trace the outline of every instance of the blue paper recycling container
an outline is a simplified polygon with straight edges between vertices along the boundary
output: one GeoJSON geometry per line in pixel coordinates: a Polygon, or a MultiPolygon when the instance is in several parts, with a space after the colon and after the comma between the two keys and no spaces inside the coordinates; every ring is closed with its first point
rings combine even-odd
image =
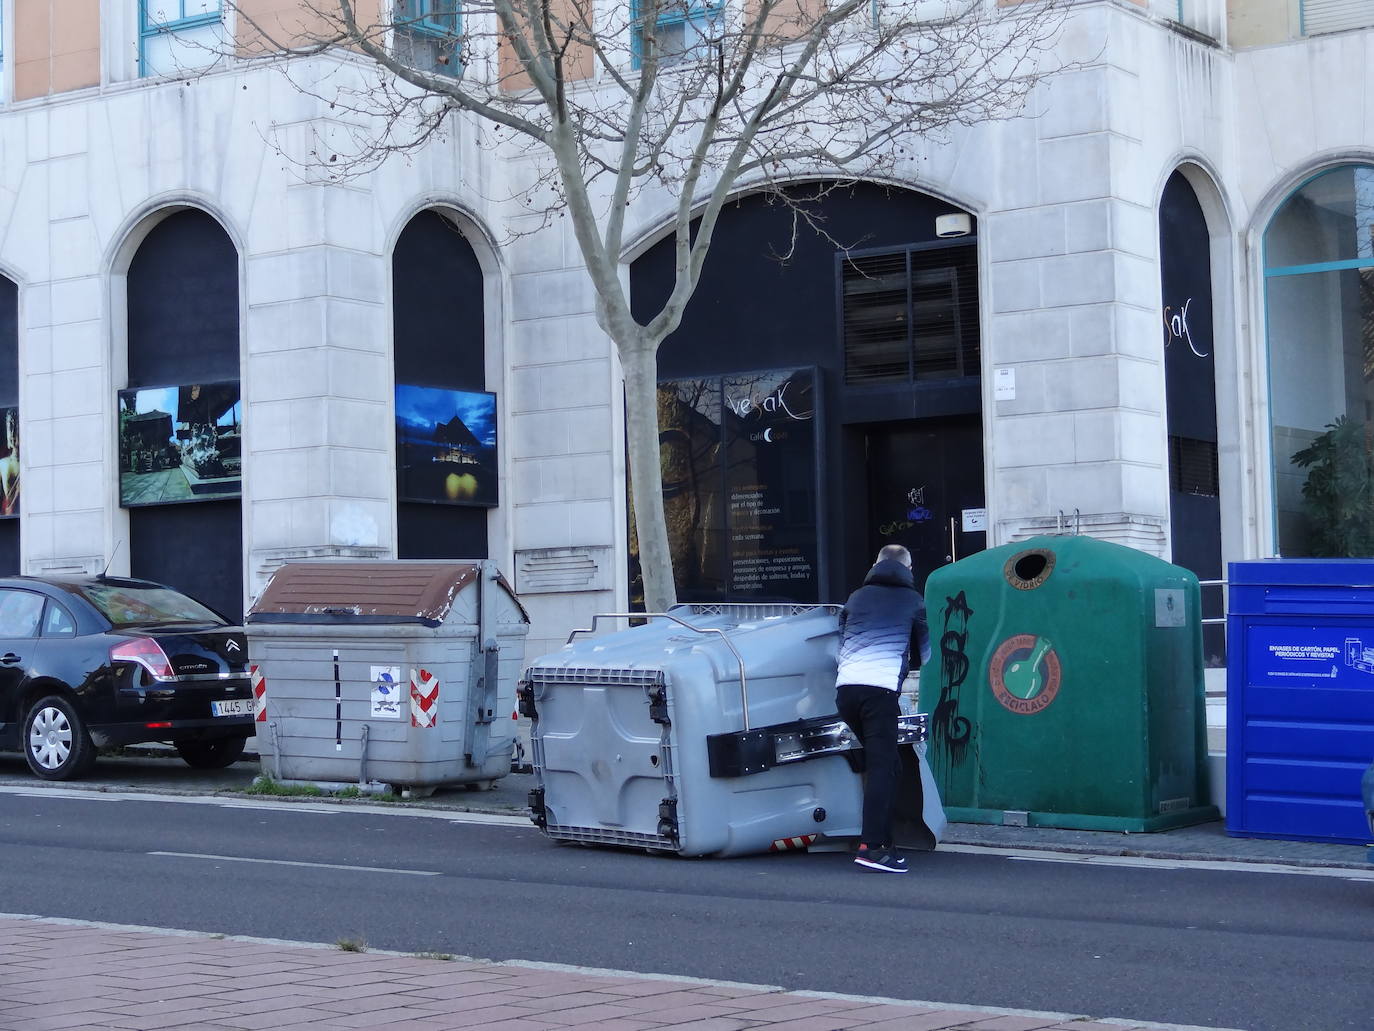
{"type": "Polygon", "coordinates": [[[1371,841],[1361,795],[1361,777],[1374,758],[1374,559],[1271,559],[1229,564],[1227,728],[1227,832],[1234,836],[1359,843],[1371,841]]]}

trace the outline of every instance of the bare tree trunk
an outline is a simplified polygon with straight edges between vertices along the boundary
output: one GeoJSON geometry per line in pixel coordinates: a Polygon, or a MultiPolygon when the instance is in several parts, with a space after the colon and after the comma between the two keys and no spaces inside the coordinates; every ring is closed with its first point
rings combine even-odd
{"type": "Polygon", "coordinates": [[[788,185],[816,177],[898,179],[914,174],[912,143],[1015,113],[1043,77],[1039,59],[1056,45],[1068,0],[1040,0],[1033,4],[951,3],[941,17],[926,0],[747,0],[738,6],[692,0],[644,0],[638,5],[572,0],[464,0],[462,21],[444,5],[377,4],[375,0],[298,0],[304,22],[291,29],[281,20],[292,3],[276,0],[271,21],[287,39],[277,41],[239,0],[225,0],[260,38],[247,50],[265,58],[342,50],[362,55],[390,74],[355,81],[329,73],[295,88],[328,104],[354,151],[337,154],[333,142],[301,159],[330,183],[371,170],[392,155],[420,150],[452,131],[453,117],[465,111],[486,128],[474,139],[502,154],[512,136],[521,153],[534,153],[533,178],[509,196],[549,218],[568,218],[597,298],[597,322],[617,346],[625,376],[627,448],[646,607],[661,612],[677,600],[663,500],[657,413],[657,348],[677,327],[699,281],[717,220],[731,194],[743,184],[788,203],[795,218],[822,232],[822,219],[789,198],[788,185]],[[634,319],[620,265],[629,209],[646,189],[676,198],[673,289],[656,312],[634,319]],[[690,21],[698,40],[681,49],[661,29],[690,21]],[[427,43],[417,52],[402,44],[417,31],[427,43]]]}
{"type": "Polygon", "coordinates": [[[656,349],[639,341],[620,348],[621,361],[625,376],[627,440],[627,456],[631,477],[640,562],[644,581],[646,611],[661,612],[677,602],[662,496],[662,477],[657,419],[657,372],[656,349]]]}

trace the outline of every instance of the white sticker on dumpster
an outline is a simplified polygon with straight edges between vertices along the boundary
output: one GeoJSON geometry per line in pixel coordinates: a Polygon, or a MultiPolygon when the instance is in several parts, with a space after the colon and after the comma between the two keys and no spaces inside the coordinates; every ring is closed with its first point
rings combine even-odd
{"type": "Polygon", "coordinates": [[[1182,590],[1168,589],[1155,589],[1155,626],[1159,628],[1182,627],[1186,625],[1186,610],[1185,595],[1182,590]]]}
{"type": "Polygon", "coordinates": [[[403,712],[403,686],[400,681],[400,668],[372,666],[370,671],[371,689],[371,718],[401,719],[403,712]]]}

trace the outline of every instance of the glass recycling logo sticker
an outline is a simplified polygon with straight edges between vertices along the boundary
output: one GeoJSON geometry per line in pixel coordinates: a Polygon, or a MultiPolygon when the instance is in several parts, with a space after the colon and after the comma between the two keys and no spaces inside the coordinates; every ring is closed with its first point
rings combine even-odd
{"type": "Polygon", "coordinates": [[[988,678],[993,694],[1002,706],[1012,712],[1023,715],[1032,715],[1042,712],[1053,702],[1059,691],[1062,675],[1060,659],[1051,642],[1045,637],[1032,634],[1019,634],[1008,638],[997,647],[989,663],[988,678]]]}

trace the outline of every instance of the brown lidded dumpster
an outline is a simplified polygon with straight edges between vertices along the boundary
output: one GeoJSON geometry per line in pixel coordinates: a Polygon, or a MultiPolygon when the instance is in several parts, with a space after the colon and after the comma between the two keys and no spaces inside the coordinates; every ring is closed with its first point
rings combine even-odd
{"type": "Polygon", "coordinates": [[[255,696],[258,746],[264,773],[288,781],[383,783],[425,793],[442,784],[492,782],[510,771],[516,684],[522,667],[529,619],[507,582],[489,561],[330,561],[290,562],[275,573],[245,619],[255,696]]]}

